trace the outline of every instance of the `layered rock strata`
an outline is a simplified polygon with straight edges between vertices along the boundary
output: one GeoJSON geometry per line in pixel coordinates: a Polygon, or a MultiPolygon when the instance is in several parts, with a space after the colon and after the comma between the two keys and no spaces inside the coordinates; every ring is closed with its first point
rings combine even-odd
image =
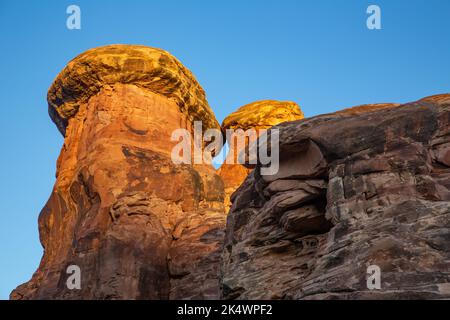
{"type": "Polygon", "coordinates": [[[394,104],[368,105],[276,126],[280,131],[280,169],[276,175],[261,176],[261,164],[257,166],[231,198],[232,206],[228,219],[222,267],[222,298],[230,299],[450,299],[450,94],[429,97],[419,101],[402,105],[394,104]],[[372,290],[367,284],[369,266],[379,266],[381,288],[372,290]]]}

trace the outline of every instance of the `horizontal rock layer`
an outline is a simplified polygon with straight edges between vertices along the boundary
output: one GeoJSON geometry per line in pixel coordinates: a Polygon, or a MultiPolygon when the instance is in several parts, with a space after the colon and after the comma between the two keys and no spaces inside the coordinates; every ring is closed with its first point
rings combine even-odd
{"type": "Polygon", "coordinates": [[[278,125],[280,132],[280,169],[276,175],[262,176],[258,165],[232,197],[232,207],[228,217],[222,268],[222,298],[229,299],[445,299],[450,297],[450,95],[440,95],[403,105],[369,105],[330,114],[278,125]],[[381,268],[381,290],[369,290],[367,286],[367,269],[372,264],[381,268]]]}
{"type": "Polygon", "coordinates": [[[263,100],[258,101],[242,106],[235,112],[226,117],[222,125],[222,129],[224,132],[229,129],[233,130],[233,133],[227,137],[228,144],[234,146],[228,153],[225,163],[219,168],[218,173],[221,177],[225,186],[225,205],[227,212],[230,207],[230,198],[232,193],[240,186],[251,170],[245,167],[237,161],[239,155],[245,151],[253,141],[252,140],[251,130],[255,132],[254,137],[255,139],[266,130],[275,125],[285,122],[303,119],[303,113],[300,108],[296,103],[287,101],[263,100]]]}

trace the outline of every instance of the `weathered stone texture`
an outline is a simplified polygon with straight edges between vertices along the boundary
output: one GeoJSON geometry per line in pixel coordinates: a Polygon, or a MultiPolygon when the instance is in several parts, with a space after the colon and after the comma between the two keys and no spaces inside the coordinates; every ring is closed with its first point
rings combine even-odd
{"type": "MultiPolygon", "coordinates": [[[[11,299],[391,299],[450,299],[450,94],[428,97],[414,103],[365,105],[306,119],[295,103],[268,100],[246,105],[225,119],[221,128],[205,99],[205,94],[193,75],[166,51],[140,46],[113,45],[90,50],[71,61],[55,80],[48,93],[49,113],[65,138],[57,164],[56,182],[52,193],[39,218],[40,239],[44,249],[42,260],[32,279],[12,292],[11,299]],[[280,169],[275,175],[261,175],[261,165],[224,164],[218,172],[209,164],[173,164],[171,151],[178,142],[170,139],[174,130],[183,128],[192,133],[195,120],[203,121],[203,129],[255,129],[258,134],[274,125],[280,132],[280,169]],[[366,283],[368,265],[378,265],[381,270],[381,290],[368,290],[366,283]],[[81,269],[81,290],[69,290],[66,285],[68,265],[78,265],[81,269]]],[[[246,146],[227,156],[235,162],[238,154],[255,148],[246,146]]],[[[230,140],[242,138],[238,132],[230,140]]]]}
{"type": "Polygon", "coordinates": [[[231,206],[230,199],[231,196],[242,183],[251,171],[251,169],[245,167],[238,160],[238,155],[245,151],[252,142],[252,137],[256,138],[262,134],[266,130],[278,124],[285,122],[303,119],[304,115],[300,108],[296,103],[287,101],[263,100],[251,103],[243,106],[236,111],[225,118],[222,124],[222,131],[233,130],[233,134],[227,137],[228,144],[235,146],[228,153],[224,164],[219,168],[218,173],[224,182],[225,188],[225,205],[227,212],[231,206]],[[252,136],[252,130],[256,133],[252,136]]]}
{"type": "Polygon", "coordinates": [[[450,298],[450,168],[449,164],[450,144],[450,95],[440,95],[403,105],[372,105],[349,109],[340,112],[278,125],[280,132],[280,170],[276,176],[261,176],[258,165],[232,197],[232,207],[228,217],[222,268],[222,296],[226,299],[403,299],[450,298]],[[368,290],[366,282],[368,265],[378,265],[381,269],[381,290],[368,290]]]}
{"type": "Polygon", "coordinates": [[[155,49],[131,46],[110,46],[91,50],[74,59],[56,79],[49,92],[49,105],[56,123],[66,135],[57,166],[57,178],[52,195],[39,216],[40,238],[45,251],[41,263],[31,281],[17,288],[10,297],[14,299],[202,299],[219,298],[218,270],[225,219],[223,183],[211,165],[174,165],[170,157],[172,148],[177,142],[170,141],[173,130],[183,128],[192,131],[192,121],[200,118],[211,127],[220,128],[205,99],[203,91],[191,74],[168,53],[155,49]],[[82,273],[81,290],[69,290],[66,286],[66,270],[69,265],[79,265],[82,273]]]}

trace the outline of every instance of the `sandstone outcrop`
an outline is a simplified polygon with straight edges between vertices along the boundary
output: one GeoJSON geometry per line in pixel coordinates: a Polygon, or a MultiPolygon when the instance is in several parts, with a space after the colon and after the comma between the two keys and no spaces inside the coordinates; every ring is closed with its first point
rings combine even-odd
{"type": "Polygon", "coordinates": [[[38,269],[29,282],[18,287],[11,295],[12,299],[209,299],[219,297],[218,269],[225,220],[223,183],[211,165],[174,165],[171,159],[171,150],[177,142],[171,141],[171,132],[182,127],[192,132],[193,121],[202,120],[204,129],[221,129],[206,100],[204,92],[192,74],[177,60],[165,51],[141,46],[113,45],[90,50],[71,61],[55,80],[48,93],[49,114],[66,138],[57,164],[57,179],[52,193],[39,218],[39,229],[44,255],[38,269]],[[69,265],[78,265],[81,270],[81,290],[69,290],[65,284],[68,277],[66,270],[69,265]]]}
{"type": "Polygon", "coordinates": [[[250,130],[255,129],[255,137],[259,136],[262,132],[280,123],[302,119],[305,118],[297,103],[286,101],[262,100],[245,105],[225,118],[222,124],[222,130],[225,132],[230,129],[234,132],[231,136],[227,137],[228,144],[233,143],[235,147],[227,155],[225,162],[219,169],[218,173],[221,177],[225,186],[225,205],[227,212],[231,205],[230,200],[231,194],[239,187],[251,171],[251,169],[245,167],[237,161],[238,155],[253,142],[249,136],[245,141],[245,134],[250,130]],[[237,141],[240,139],[244,139],[242,145],[237,141]]]}
{"type": "Polygon", "coordinates": [[[105,87],[117,84],[130,84],[163,96],[176,103],[183,114],[192,122],[196,120],[202,121],[205,129],[218,128],[219,125],[206,99],[205,92],[190,71],[186,68],[171,54],[161,49],[135,45],[110,45],[91,49],[73,59],[57,77],[48,92],[49,114],[63,135],[69,119],[76,115],[81,105],[86,102],[105,87]]]}
{"type": "Polygon", "coordinates": [[[296,103],[267,100],[246,105],[226,118],[220,127],[205,97],[205,93],[190,71],[166,51],[142,46],[113,45],[89,50],[72,60],[56,78],[48,93],[49,114],[65,138],[58,162],[54,189],[39,217],[39,230],[44,252],[40,265],[30,281],[11,292],[11,299],[375,299],[450,299],[450,94],[432,96],[407,104],[370,104],[306,119],[296,103]],[[217,171],[209,164],[175,164],[170,156],[177,141],[172,141],[172,133],[181,127],[193,133],[195,121],[202,121],[203,129],[240,130],[229,137],[230,143],[243,137],[245,144],[227,156],[234,163],[240,153],[252,157],[255,144],[242,133],[252,128],[260,139],[264,129],[279,128],[279,171],[265,176],[262,164],[225,164],[217,171]],[[381,270],[381,289],[372,290],[367,287],[367,269],[375,265],[381,270]],[[67,287],[68,267],[74,265],[81,269],[81,288],[72,290],[67,287]]]}
{"type": "Polygon", "coordinates": [[[394,104],[368,105],[276,126],[280,131],[280,169],[276,175],[261,176],[261,164],[257,166],[231,198],[232,206],[228,218],[221,273],[223,299],[450,299],[450,93],[426,98],[416,102],[402,105],[394,104]],[[377,265],[381,272],[381,290],[369,290],[367,283],[367,267],[377,265]]]}

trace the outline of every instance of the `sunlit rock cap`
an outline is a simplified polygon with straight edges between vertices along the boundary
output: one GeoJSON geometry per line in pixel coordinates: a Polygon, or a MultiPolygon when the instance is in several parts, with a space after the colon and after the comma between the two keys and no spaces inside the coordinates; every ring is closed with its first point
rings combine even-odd
{"type": "Polygon", "coordinates": [[[89,98],[98,93],[103,86],[117,83],[132,84],[144,88],[173,100],[177,103],[181,111],[192,121],[202,121],[204,130],[209,129],[221,129],[206,99],[204,91],[191,72],[169,53],[163,50],[139,45],[110,45],[102,47],[94,48],[83,53],[72,60],[68,64],[56,78],[49,90],[48,95],[49,114],[64,136],[68,120],[76,114],[81,104],[87,102],[89,98]]]}
{"type": "Polygon", "coordinates": [[[283,122],[298,120],[304,118],[304,115],[299,106],[295,102],[287,101],[263,100],[244,105],[235,112],[225,118],[222,124],[222,130],[231,129],[238,129],[247,130],[252,128],[259,129],[266,129],[283,122]]]}

